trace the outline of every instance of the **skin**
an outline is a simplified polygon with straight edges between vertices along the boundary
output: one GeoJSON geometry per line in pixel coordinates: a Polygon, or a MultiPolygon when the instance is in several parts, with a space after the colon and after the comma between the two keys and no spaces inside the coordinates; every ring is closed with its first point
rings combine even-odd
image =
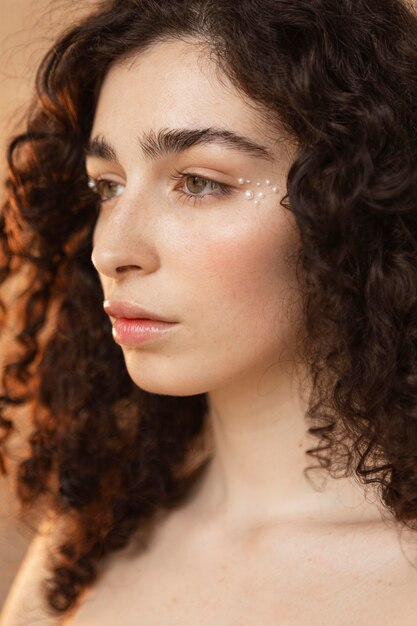
{"type": "Polygon", "coordinates": [[[318,443],[316,439],[306,435],[305,398],[301,392],[303,369],[296,340],[300,327],[300,296],[292,256],[299,242],[293,216],[278,203],[285,193],[287,174],[295,155],[294,147],[221,75],[215,64],[194,41],[162,42],[123,65],[112,65],[100,92],[90,139],[103,135],[117,152],[119,162],[88,155],[85,166],[90,177],[101,176],[116,183],[101,208],[94,233],[92,261],[100,277],[105,299],[127,299],[178,323],[165,336],[136,347],[121,345],[129,375],[138,386],[152,393],[180,396],[208,393],[209,408],[208,422],[215,454],[204,479],[187,507],[193,521],[210,519],[231,531],[299,520],[322,524],[381,519],[377,506],[364,500],[363,488],[351,479],[333,480],[320,492],[304,478],[303,469],[313,461],[304,452],[318,443]],[[261,143],[274,154],[270,161],[218,144],[194,146],[181,153],[150,160],[139,149],[137,136],[164,128],[204,128],[210,126],[227,128],[261,143]],[[216,196],[218,188],[207,183],[195,191],[191,180],[171,180],[169,176],[176,169],[231,186],[230,196],[216,196]],[[268,193],[257,205],[245,198],[244,191],[256,189],[257,180],[268,193]],[[179,192],[205,196],[197,205],[179,192]],[[279,188],[278,194],[267,189],[266,178],[279,188]]]}

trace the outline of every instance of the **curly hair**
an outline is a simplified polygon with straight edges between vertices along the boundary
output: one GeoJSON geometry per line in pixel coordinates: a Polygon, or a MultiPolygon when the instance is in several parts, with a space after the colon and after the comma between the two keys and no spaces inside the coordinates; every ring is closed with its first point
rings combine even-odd
{"type": "Polygon", "coordinates": [[[46,53],[37,69],[35,94],[25,118],[25,130],[8,139],[6,193],[0,219],[1,248],[2,320],[13,328],[13,339],[4,358],[0,420],[2,448],[0,467],[4,476],[10,473],[7,439],[15,428],[17,406],[25,407],[31,428],[27,438],[28,450],[16,467],[16,489],[22,513],[44,506],[68,524],[44,587],[48,610],[54,615],[68,612],[97,578],[97,564],[107,553],[123,548],[137,532],[143,549],[155,524],[155,515],[182,502],[210,459],[205,434],[207,394],[179,398],[148,393],[134,384],[127,372],[120,347],[112,340],[110,320],[103,310],[101,284],[91,261],[97,197],[88,186],[83,159],[100,87],[111,64],[129,59],[159,41],[192,37],[202,42],[235,86],[264,112],[275,125],[295,140],[299,150],[287,175],[287,192],[280,204],[294,214],[301,242],[297,260],[305,335],[304,353],[312,386],[306,417],[312,422],[308,430],[320,440],[316,448],[307,451],[331,476],[351,474],[363,484],[376,483],[381,501],[397,521],[415,530],[417,516],[417,14],[407,0],[239,0],[100,0],[91,11],[65,30],[46,53]],[[12,305],[6,303],[6,283],[13,277],[20,290],[12,305]]]}

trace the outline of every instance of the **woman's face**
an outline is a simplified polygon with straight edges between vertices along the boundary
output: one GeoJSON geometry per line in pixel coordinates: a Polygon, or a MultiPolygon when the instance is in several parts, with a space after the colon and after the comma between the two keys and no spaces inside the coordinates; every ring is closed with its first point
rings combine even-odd
{"type": "Polygon", "coordinates": [[[138,386],[153,393],[184,396],[207,392],[234,384],[243,385],[260,378],[268,366],[278,361],[283,350],[292,346],[298,313],[298,293],[293,265],[287,261],[299,240],[292,215],[278,204],[286,190],[286,176],[294,155],[287,142],[259,116],[252,104],[222,76],[213,61],[193,42],[162,42],[136,57],[131,64],[111,66],[100,92],[90,139],[104,138],[116,155],[97,156],[97,150],[91,150],[85,165],[91,178],[104,177],[108,182],[97,187],[103,200],[94,232],[92,261],[100,277],[105,299],[130,301],[178,324],[156,339],[134,346],[121,344],[129,374],[138,386]],[[235,135],[259,145],[240,144],[235,135]]]}

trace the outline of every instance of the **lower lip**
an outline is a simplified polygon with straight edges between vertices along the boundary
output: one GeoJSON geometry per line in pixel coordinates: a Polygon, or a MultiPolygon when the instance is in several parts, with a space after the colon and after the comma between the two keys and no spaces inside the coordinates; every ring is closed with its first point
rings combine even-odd
{"type": "Polygon", "coordinates": [[[117,343],[128,345],[138,345],[157,338],[163,335],[174,327],[176,323],[157,321],[158,320],[139,319],[117,318],[113,325],[113,337],[117,343]]]}

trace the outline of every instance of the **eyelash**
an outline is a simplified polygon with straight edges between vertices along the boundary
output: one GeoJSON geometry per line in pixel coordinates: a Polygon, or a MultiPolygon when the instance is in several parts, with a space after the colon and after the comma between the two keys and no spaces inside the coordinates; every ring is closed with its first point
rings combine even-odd
{"type": "MultiPolygon", "coordinates": [[[[176,190],[183,198],[186,202],[192,202],[194,206],[198,203],[204,200],[205,196],[217,197],[221,196],[223,197],[228,196],[233,192],[233,188],[230,186],[196,174],[188,172],[187,173],[176,170],[174,170],[175,174],[172,174],[168,177],[173,180],[185,180],[186,178],[193,177],[197,178],[206,183],[213,183],[219,187],[216,193],[197,195],[188,193],[180,189],[176,190]]],[[[118,185],[122,183],[99,177],[98,178],[88,177],[88,185],[95,194],[99,196],[99,200],[97,208],[113,198],[101,199],[98,189],[99,182],[104,181],[111,184],[118,185]]]]}

